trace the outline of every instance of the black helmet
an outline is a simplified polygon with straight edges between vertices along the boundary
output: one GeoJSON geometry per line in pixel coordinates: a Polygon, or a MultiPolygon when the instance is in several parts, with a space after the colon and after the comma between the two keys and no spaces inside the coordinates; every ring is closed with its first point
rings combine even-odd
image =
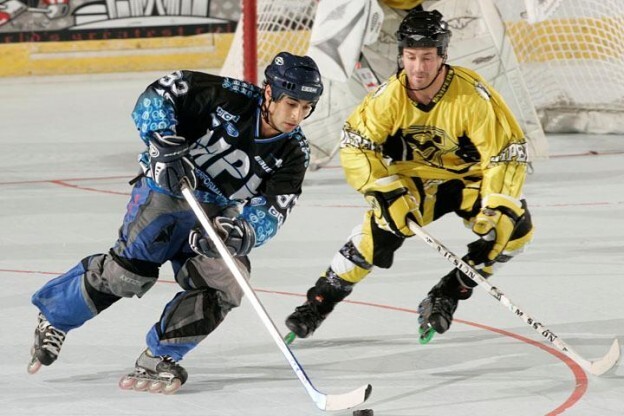
{"type": "Polygon", "coordinates": [[[271,86],[272,98],[275,102],[283,95],[287,95],[293,98],[303,100],[310,101],[316,103],[319,99],[323,91],[323,86],[319,69],[313,59],[307,56],[299,56],[286,52],[280,52],[274,58],[271,63],[266,67],[265,72],[266,83],[271,86]]]}
{"type": "Polygon", "coordinates": [[[430,11],[412,10],[407,15],[402,21],[396,34],[399,50],[399,54],[402,54],[404,48],[431,47],[436,47],[438,50],[438,56],[446,57],[449,42],[451,36],[451,32],[446,21],[442,20],[442,14],[437,10],[430,11]]]}

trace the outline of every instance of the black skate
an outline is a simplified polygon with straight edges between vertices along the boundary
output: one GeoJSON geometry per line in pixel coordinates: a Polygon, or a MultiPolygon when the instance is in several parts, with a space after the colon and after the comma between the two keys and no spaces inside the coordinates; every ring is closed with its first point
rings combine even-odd
{"type": "Polygon", "coordinates": [[[420,336],[418,341],[422,344],[426,344],[432,339],[435,333],[441,334],[447,331],[451,325],[454,313],[458,305],[458,300],[443,294],[439,289],[434,287],[429,293],[427,297],[419,304],[418,309],[419,316],[418,321],[420,325],[419,330],[420,336]]]}
{"type": "Polygon", "coordinates": [[[54,327],[50,324],[42,313],[38,314],[38,324],[34,334],[34,343],[31,349],[31,360],[27,368],[27,372],[31,374],[35,373],[40,369],[42,365],[49,366],[57,359],[66,336],[66,333],[54,327]]]}
{"type": "Polygon", "coordinates": [[[185,383],[188,377],[187,371],[169,356],[153,356],[147,348],[139,357],[136,362],[134,371],[123,377],[119,382],[119,387],[125,390],[148,391],[154,393],[174,394],[185,383]]]}
{"type": "Polygon", "coordinates": [[[317,304],[308,301],[296,308],[294,312],[286,319],[286,325],[292,332],[285,337],[285,342],[290,343],[294,340],[295,336],[301,338],[305,338],[313,334],[313,333],[320,325],[323,322],[327,315],[321,314],[317,308],[317,304]]]}

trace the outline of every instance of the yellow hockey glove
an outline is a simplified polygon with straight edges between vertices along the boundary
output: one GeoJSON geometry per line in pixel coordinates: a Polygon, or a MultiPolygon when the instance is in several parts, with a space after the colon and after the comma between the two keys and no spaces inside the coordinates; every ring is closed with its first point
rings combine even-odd
{"type": "Polygon", "coordinates": [[[502,194],[492,194],[483,199],[483,206],[479,214],[475,217],[475,222],[472,228],[473,232],[485,240],[494,242],[493,246],[487,256],[489,260],[495,261],[502,254],[510,240],[518,222],[525,212],[520,201],[512,197],[502,194]]]}
{"type": "Polygon", "coordinates": [[[405,178],[395,175],[378,179],[365,193],[365,198],[371,207],[376,222],[379,227],[390,231],[399,236],[408,237],[414,235],[407,224],[407,219],[410,219],[422,225],[422,219],[421,214],[418,209],[419,204],[415,196],[410,192],[405,178]]]}

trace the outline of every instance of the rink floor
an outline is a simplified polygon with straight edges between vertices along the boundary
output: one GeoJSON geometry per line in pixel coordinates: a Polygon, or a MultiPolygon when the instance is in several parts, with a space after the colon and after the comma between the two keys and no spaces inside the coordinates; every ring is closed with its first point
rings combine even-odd
{"type": "MultiPolygon", "coordinates": [[[[31,376],[26,371],[37,311],[30,303],[30,295],[48,280],[74,266],[83,256],[106,251],[114,243],[131,187],[127,183],[137,171],[136,155],[142,147],[129,116],[137,96],[158,74],[0,80],[0,113],[3,121],[0,142],[0,347],[3,376],[0,380],[0,415],[68,415],[303,416],[321,415],[248,302],[232,312],[223,324],[182,362],[189,373],[189,380],[175,396],[122,391],[116,385],[144,348],[144,335],[178,289],[166,264],[160,282],[141,299],[122,300],[79,329],[69,333],[58,362],[31,376]]],[[[624,369],[619,367],[602,378],[590,375],[478,287],[470,300],[460,304],[452,329],[425,346],[418,343],[416,306],[449,267],[447,261],[415,237],[397,252],[394,268],[374,271],[328,319],[312,338],[295,342],[291,348],[317,389],[325,393],[343,393],[370,382],[373,394],[361,408],[373,408],[376,416],[498,416],[568,415],[585,416],[620,416],[624,414],[624,369]]],[[[509,297],[588,360],[604,356],[614,338],[624,338],[624,136],[550,136],[550,159],[534,163],[534,173],[528,177],[525,192],[536,226],[535,239],[529,250],[501,269],[493,281],[509,297]]],[[[327,168],[308,173],[302,198],[277,238],[252,254],[252,285],[279,330],[285,334],[284,318],[303,301],[304,296],[366,210],[363,199],[346,185],[335,160],[327,168]]],[[[426,229],[458,254],[474,238],[457,217],[447,216],[426,229]]],[[[349,416],[353,409],[330,414],[349,416]]]]}

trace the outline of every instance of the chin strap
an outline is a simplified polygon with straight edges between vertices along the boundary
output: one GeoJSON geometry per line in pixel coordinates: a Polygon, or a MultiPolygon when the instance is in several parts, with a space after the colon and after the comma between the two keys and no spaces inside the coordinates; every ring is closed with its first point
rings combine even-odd
{"type": "Polygon", "coordinates": [[[269,98],[268,100],[264,100],[261,105],[261,116],[264,122],[265,122],[272,128],[277,131],[281,133],[285,133],[282,131],[272,122],[268,108],[273,99],[269,98]]]}
{"type": "MultiPolygon", "coordinates": [[[[409,81],[407,77],[407,83],[402,85],[408,90],[413,91],[420,91],[425,90],[431,86],[437,79],[440,74],[441,74],[442,70],[445,66],[445,65],[447,58],[445,55],[444,59],[439,67],[435,77],[434,78],[429,84],[424,87],[420,88],[413,88],[408,85],[409,81]]],[[[399,77],[400,72],[404,69],[404,67],[400,62],[401,57],[399,56],[398,60],[399,62],[397,67],[397,71],[396,75],[398,79],[399,77]]]]}

